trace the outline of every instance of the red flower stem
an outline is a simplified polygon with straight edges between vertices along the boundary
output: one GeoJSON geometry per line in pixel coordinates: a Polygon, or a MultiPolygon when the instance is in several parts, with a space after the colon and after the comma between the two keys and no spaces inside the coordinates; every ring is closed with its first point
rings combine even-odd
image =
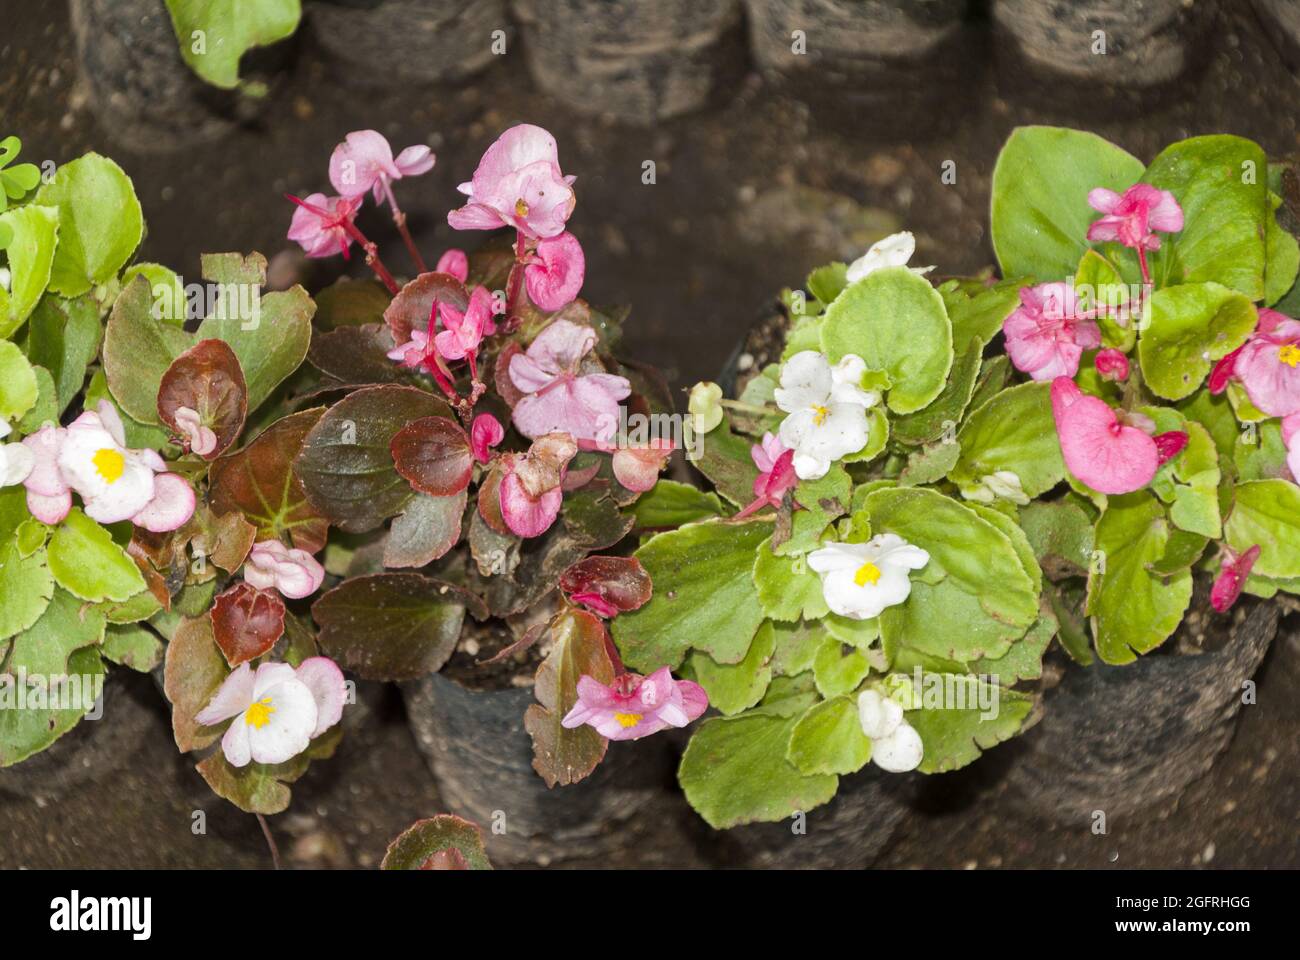
{"type": "Polygon", "coordinates": [[[381,176],[381,182],[393,215],[393,220],[414,263],[421,274],[428,272],[428,269],[413,241],[406,224],[406,215],[399,207],[387,176],[381,176]]]}
{"type": "Polygon", "coordinates": [[[1140,269],[1145,286],[1150,286],[1151,282],[1151,278],[1149,268],[1147,261],[1145,248],[1139,245],[1137,251],[1140,269]]]}
{"type": "MultiPolygon", "coordinates": [[[[401,289],[380,259],[377,252],[377,246],[366,238],[349,217],[337,217],[329,211],[301,199],[291,194],[285,193],[286,198],[297,205],[311,212],[328,224],[339,226],[366,251],[366,262],[385,285],[391,294],[396,295],[401,289]]],[[[345,243],[342,251],[346,259],[347,251],[345,243]]]]}
{"type": "Polygon", "coordinates": [[[515,327],[513,320],[518,298],[522,286],[523,268],[526,257],[525,238],[522,231],[517,231],[515,250],[516,262],[510,273],[508,281],[507,299],[505,312],[507,329],[512,331],[515,327]]]}

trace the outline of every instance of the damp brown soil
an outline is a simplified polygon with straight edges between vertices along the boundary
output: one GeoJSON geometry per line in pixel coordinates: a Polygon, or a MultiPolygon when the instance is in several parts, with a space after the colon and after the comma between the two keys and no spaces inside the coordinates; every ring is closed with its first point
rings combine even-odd
{"type": "MultiPolygon", "coordinates": [[[[115,157],[134,179],[149,225],[141,256],[197,277],[200,252],[257,249],[271,256],[286,250],[284,194],[324,187],[329,150],[349,130],[373,126],[399,146],[428,141],[439,155],[432,173],[399,192],[426,257],[462,241],[444,222],[478,156],[501,128],[523,120],[547,126],[558,138],[566,171],[578,174],[579,205],[571,225],[588,253],[587,293],[595,302],[633,304],[624,351],[665,368],[675,389],[715,377],[775,293],[827,259],[855,257],[873,236],[902,225],[918,234],[918,260],[952,274],[975,272],[993,262],[987,227],[989,181],[998,148],[1012,127],[1033,122],[1087,126],[1144,158],[1181,136],[1224,131],[1255,138],[1273,155],[1299,150],[1300,89],[1245,4],[1225,4],[1200,71],[1177,95],[1133,109],[1097,110],[1103,89],[1084,97],[1002,70],[971,70],[961,108],[921,135],[870,136],[856,115],[833,128],[749,76],[709,110],[644,130],[581,116],[532,89],[517,49],[482,76],[457,85],[365,91],[305,39],[287,81],[274,89],[262,120],[214,143],[172,152],[123,150],[97,125],[81,87],[65,5],[0,0],[0,133],[21,135],[26,159],[65,161],[92,149],[115,157]],[[656,160],[657,183],[641,184],[642,163],[656,160]],[[944,162],[956,163],[957,183],[941,182],[944,162]]],[[[878,865],[893,867],[1300,867],[1297,777],[1300,766],[1300,642],[1290,621],[1258,673],[1258,703],[1243,709],[1229,751],[1175,803],[1111,824],[1109,835],[1095,836],[1086,822],[1067,829],[1025,820],[1010,800],[998,750],[959,773],[931,778],[878,865]]],[[[130,755],[111,773],[64,795],[13,796],[0,789],[0,867],[270,867],[257,822],[214,796],[175,746],[160,702],[130,755]]],[[[269,821],[290,866],[374,868],[388,841],[414,820],[443,811],[434,782],[414,746],[396,689],[363,683],[359,709],[335,759],[314,765],[294,787],[293,805],[269,821]]],[[[402,253],[381,216],[371,209],[361,221],[400,265],[402,253]]],[[[341,261],[313,263],[305,276],[313,287],[333,280],[341,261]]],[[[702,865],[689,844],[678,843],[673,863],[702,865]]]]}

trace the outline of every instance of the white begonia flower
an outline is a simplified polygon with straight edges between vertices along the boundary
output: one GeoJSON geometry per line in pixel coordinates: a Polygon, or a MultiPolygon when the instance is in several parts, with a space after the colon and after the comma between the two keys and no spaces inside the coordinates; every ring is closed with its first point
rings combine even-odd
{"type": "MultiPolygon", "coordinates": [[[[31,451],[19,442],[18,443],[0,444],[0,487],[15,485],[25,481],[34,467],[35,459],[31,451]]],[[[0,440],[9,435],[13,431],[7,421],[0,419],[0,440]]]]}
{"type": "Polygon", "coordinates": [[[982,503],[990,503],[997,499],[1003,499],[1019,505],[1027,505],[1031,500],[1024,492],[1020,479],[1015,472],[1007,470],[1000,470],[983,477],[978,485],[972,488],[961,488],[963,498],[982,503]]]}
{"type": "Polygon", "coordinates": [[[866,445],[869,435],[866,411],[881,400],[878,393],[861,389],[860,383],[866,368],[863,359],[849,353],[833,369],[825,356],[817,351],[803,351],[792,356],[782,367],[779,386],[774,393],[777,406],[788,415],[779,426],[778,435],[785,447],[795,451],[793,463],[797,477],[804,480],[819,479],[825,475],[834,461],[860,450],[866,445]]]}
{"type": "Polygon", "coordinates": [[[195,718],[198,723],[210,726],[234,717],[221,742],[222,751],[232,766],[242,767],[253,761],[272,764],[285,762],[305,750],[312,740],[339,721],[347,694],[346,683],[337,665],[325,656],[305,659],[296,669],[287,663],[263,662],[254,673],[249,663],[243,663],[229,674],[209,703],[195,718]]]}
{"type": "Polygon", "coordinates": [[[68,427],[58,455],[58,467],[67,484],[82,497],[87,515],[100,523],[112,523],[128,520],[140,513],[155,497],[155,472],[165,472],[166,465],[154,450],[131,450],[126,447],[122,422],[111,404],[101,402],[97,411],[85,411],[68,427]]]}
{"type": "Polygon", "coordinates": [[[917,768],[923,757],[923,743],[917,731],[905,721],[903,707],[895,700],[885,697],[875,690],[865,690],[858,697],[859,718],[862,731],[872,742],[871,760],[887,772],[906,772],[917,768]]]}
{"type": "MultiPolygon", "coordinates": [[[[882,268],[897,266],[906,266],[915,251],[915,238],[911,232],[905,231],[888,236],[877,242],[861,257],[847,267],[847,279],[849,283],[855,282],[882,268]]],[[[922,268],[910,268],[914,273],[923,274],[933,270],[933,265],[922,268]]]]}
{"type": "Polygon", "coordinates": [[[911,585],[909,571],[924,568],[930,559],[928,552],[906,541],[896,534],[877,534],[865,543],[847,543],[831,542],[807,556],[808,565],[821,576],[824,597],[831,611],[838,615],[858,620],[866,620],[878,616],[885,608],[904,602],[910,594],[911,585]]]}

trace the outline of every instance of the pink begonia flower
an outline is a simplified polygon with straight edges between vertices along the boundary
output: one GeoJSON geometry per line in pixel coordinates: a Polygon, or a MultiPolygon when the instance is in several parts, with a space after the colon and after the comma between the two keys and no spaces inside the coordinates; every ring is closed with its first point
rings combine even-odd
{"type": "Polygon", "coordinates": [[[466,205],[448,214],[448,222],[455,229],[496,229],[503,226],[513,226],[528,238],[548,238],[561,234],[577,200],[571,186],[575,178],[563,175],[558,162],[558,150],[554,137],[543,128],[522,123],[504,132],[485,152],[470,182],[460,184],[458,189],[470,199],[466,205]]]}
{"type": "Polygon", "coordinates": [[[272,539],[254,544],[245,563],[243,573],[245,581],[259,589],[276,590],[287,599],[301,599],[311,595],[319,589],[325,577],[324,567],[308,552],[301,549],[286,547],[281,541],[272,539]]]}
{"type": "Polygon", "coordinates": [[[1051,395],[1054,417],[1065,464],[1074,476],[1092,489],[1108,494],[1123,494],[1142,488],[1150,482],[1159,466],[1159,452],[1155,441],[1144,430],[1122,423],[1115,410],[1099,398],[1084,394],[1068,377],[1058,377],[1052,382],[1051,395]]]}
{"type": "Polygon", "coordinates": [[[341,252],[346,259],[349,255],[349,246],[353,239],[345,225],[353,219],[362,202],[362,198],[327,197],[320,193],[313,193],[304,200],[288,195],[296,205],[286,238],[299,244],[309,258],[324,258],[341,252]]]}
{"type": "Polygon", "coordinates": [[[1212,587],[1210,598],[1213,609],[1220,613],[1225,613],[1235,604],[1243,589],[1253,567],[1261,552],[1260,545],[1254,545],[1239,555],[1225,544],[1222,549],[1222,560],[1221,567],[1212,587]]]}
{"type": "Polygon", "coordinates": [[[1151,436],[1157,448],[1157,467],[1176,457],[1186,447],[1190,439],[1188,433],[1181,431],[1170,431],[1151,436]]]}
{"type": "Polygon", "coordinates": [[[708,706],[708,697],[701,686],[691,681],[673,679],[669,668],[664,667],[647,677],[626,673],[616,678],[612,684],[606,685],[585,674],[577,681],[578,700],[561,722],[566,729],[587,724],[609,740],[632,740],[641,738],[671,727],[684,727],[703,714],[708,706]]]}
{"type": "Polygon", "coordinates": [[[561,319],[552,323],[534,340],[525,353],[512,356],[508,372],[512,384],[525,395],[514,408],[513,415],[516,426],[526,437],[535,438],[557,431],[566,432],[588,448],[604,446],[618,429],[619,402],[631,394],[630,382],[624,377],[603,373],[579,374],[581,359],[594,349],[597,337],[593,328],[561,319]]]}
{"type": "Polygon", "coordinates": [[[491,457],[491,449],[497,446],[504,437],[504,429],[500,423],[493,415],[485,413],[475,417],[472,424],[470,433],[471,447],[474,458],[481,463],[487,463],[491,457]]]}
{"type": "Polygon", "coordinates": [[[1019,289],[1021,305],[1007,317],[1003,327],[1007,353],[1017,368],[1039,381],[1054,379],[1061,376],[1072,377],[1077,373],[1083,351],[1101,346],[1100,330],[1090,314],[1078,310],[1076,294],[1072,283],[1054,282],[1019,289]]]}
{"type": "Polygon", "coordinates": [[[212,429],[202,424],[199,414],[191,408],[182,406],[175,411],[174,417],[182,438],[192,453],[203,456],[211,453],[217,447],[217,437],[212,429]]]}
{"type": "Polygon", "coordinates": [[[1281,424],[1282,437],[1288,451],[1287,464],[1295,482],[1300,483],[1300,412],[1282,419],[1281,424]]]}
{"type": "Polygon", "coordinates": [[[254,672],[249,662],[242,663],[228,675],[208,704],[194,719],[201,725],[210,726],[235,718],[223,736],[221,746],[227,761],[234,767],[244,767],[251,761],[266,764],[282,763],[305,751],[310,743],[339,721],[347,698],[347,686],[342,673],[332,659],[318,656],[306,659],[296,669],[286,663],[264,662],[254,672]]]}
{"type": "Polygon", "coordinates": [[[619,483],[629,490],[640,493],[652,489],[657,482],[659,474],[664,467],[674,448],[673,442],[661,438],[653,440],[648,445],[631,447],[622,447],[613,452],[612,465],[614,474],[619,483]]]}
{"type": "Polygon", "coordinates": [[[1117,242],[1131,248],[1152,251],[1159,249],[1162,242],[1153,232],[1177,233],[1184,227],[1183,211],[1172,193],[1144,183],[1137,183],[1130,187],[1121,195],[1104,188],[1092,189],[1088,195],[1088,205],[1105,216],[1091,223],[1086,238],[1092,242],[1117,242]]]}
{"type": "Polygon", "coordinates": [[[1094,364],[1097,372],[1103,379],[1114,382],[1126,380],[1130,371],[1128,359],[1125,354],[1115,348],[1107,348],[1098,352],[1094,360],[1094,364]]]}
{"type": "Polygon", "coordinates": [[[435,272],[450,274],[462,283],[466,283],[469,268],[467,255],[464,251],[456,248],[450,248],[441,255],[435,267],[435,272]]]}
{"type": "Polygon", "coordinates": [[[1258,326],[1239,350],[1223,358],[1211,375],[1211,392],[1221,392],[1228,378],[1234,377],[1240,381],[1253,405],[1268,416],[1286,417],[1300,412],[1300,323],[1277,311],[1260,307],[1258,326]]]}
{"type": "Polygon", "coordinates": [[[524,269],[525,285],[529,297],[536,306],[545,311],[557,311],[573,301],[582,287],[585,276],[585,257],[580,243],[571,233],[565,232],[557,236],[540,241],[536,248],[534,258],[524,269]]]}
{"type": "Polygon", "coordinates": [[[435,348],[444,359],[456,361],[468,358],[472,363],[484,335],[495,332],[495,323],[493,319],[493,296],[482,286],[474,289],[464,313],[445,303],[438,303],[437,308],[444,329],[435,336],[435,348]]]}
{"type": "Polygon", "coordinates": [[[786,448],[775,434],[766,432],[760,443],[751,446],[751,458],[760,472],[753,485],[754,501],[737,513],[733,519],[742,519],[767,506],[779,509],[787,492],[794,490],[800,481],[793,467],[794,450],[786,448]]]}
{"type": "Polygon", "coordinates": [[[348,133],[344,141],[336,146],[329,161],[329,179],[336,191],[345,198],[360,197],[371,189],[376,203],[382,203],[388,194],[390,181],[426,173],[434,166],[436,158],[427,145],[408,146],[395,159],[390,144],[382,134],[373,130],[362,130],[348,133]]]}
{"type": "MultiPolygon", "coordinates": [[[[192,516],[196,503],[193,489],[185,479],[168,471],[159,453],[149,449],[133,450],[126,448],[123,424],[115,407],[102,399],[96,411],[85,411],[65,430],[57,450],[57,468],[63,482],[82,497],[86,515],[99,522],[107,524],[128,520],[153,532],[165,532],[179,528],[192,516]]],[[[38,462],[46,455],[37,452],[38,462]]]]}
{"type": "Polygon", "coordinates": [[[436,352],[427,331],[413,327],[408,341],[395,347],[386,354],[388,358],[400,362],[403,366],[418,369],[426,366],[429,359],[436,352]]]}
{"type": "Polygon", "coordinates": [[[569,463],[579,450],[572,437],[563,433],[551,433],[535,440],[526,454],[500,457],[503,473],[499,489],[499,504],[502,518],[512,533],[524,538],[537,537],[548,530],[558,516],[562,503],[563,492],[562,487],[569,463]]]}
{"type": "Polygon", "coordinates": [[[58,456],[66,434],[66,429],[47,424],[39,431],[24,438],[23,445],[33,453],[33,467],[24,481],[28,511],[38,520],[48,525],[58,525],[67,515],[72,505],[71,490],[58,469],[58,456]]]}

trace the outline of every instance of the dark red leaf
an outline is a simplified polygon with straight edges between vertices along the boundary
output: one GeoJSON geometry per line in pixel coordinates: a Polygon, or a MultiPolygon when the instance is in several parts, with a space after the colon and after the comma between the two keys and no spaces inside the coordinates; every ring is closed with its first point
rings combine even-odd
{"type": "Polygon", "coordinates": [[[407,343],[413,328],[426,329],[432,308],[435,301],[446,303],[462,313],[468,306],[468,294],[463,284],[448,274],[429,272],[420,275],[405,285],[384,312],[384,318],[396,344],[407,343]]]}
{"type": "Polygon", "coordinates": [[[469,438],[461,427],[447,417],[429,416],[411,422],[396,433],[390,445],[396,471],[418,491],[433,496],[452,496],[464,490],[470,482],[474,460],[469,438]]]}
{"type": "Polygon", "coordinates": [[[161,378],[158,396],[158,412],[161,419],[175,434],[181,434],[176,418],[177,411],[184,406],[195,411],[203,425],[213,430],[217,439],[216,448],[203,456],[208,460],[214,459],[235,442],[244,424],[247,412],[247,387],[242,369],[232,348],[222,340],[208,339],[200,342],[177,357],[161,378]]]}
{"type": "Polygon", "coordinates": [[[639,608],[651,599],[652,585],[650,575],[635,557],[592,556],[575,563],[565,571],[560,580],[560,589],[574,602],[586,605],[601,615],[610,616],[639,608]]]}
{"type": "Polygon", "coordinates": [[[284,632],[285,606],[280,597],[273,592],[256,588],[244,581],[239,581],[215,598],[212,614],[212,626],[216,643],[232,668],[258,657],[270,650],[284,632]]]}

